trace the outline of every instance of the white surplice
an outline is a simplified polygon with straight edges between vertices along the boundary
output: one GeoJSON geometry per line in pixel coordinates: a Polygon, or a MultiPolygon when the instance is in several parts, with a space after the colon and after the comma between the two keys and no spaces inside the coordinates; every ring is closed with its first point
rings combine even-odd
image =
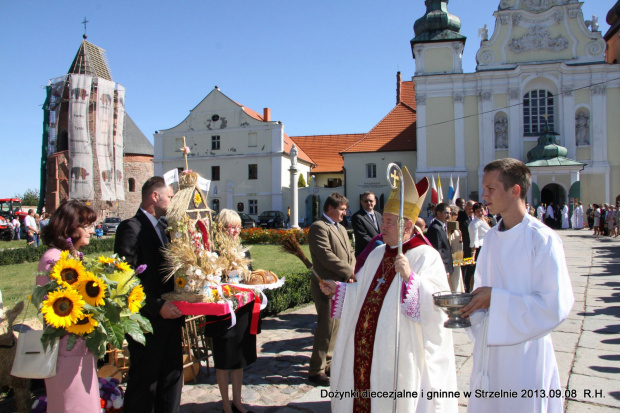
{"type": "Polygon", "coordinates": [[[569,227],[569,215],[568,217],[569,210],[568,206],[564,205],[562,211],[562,229],[568,229],[569,227]]]}
{"type": "MultiPolygon", "coordinates": [[[[398,278],[394,279],[386,295],[379,317],[373,350],[370,386],[372,391],[394,391],[394,369],[396,318],[397,305],[400,309],[400,333],[398,389],[418,393],[418,397],[399,398],[397,412],[458,412],[458,400],[453,397],[427,399],[426,394],[430,391],[457,391],[456,374],[452,335],[451,331],[442,326],[448,317],[434,304],[432,293],[449,290],[445,269],[439,253],[429,245],[421,245],[406,252],[415,279],[419,281],[419,322],[414,321],[406,315],[397,298],[398,278]],[[425,393],[423,398],[419,392],[423,389],[425,393]]],[[[382,260],[386,246],[382,245],[371,252],[363,268],[356,274],[357,282],[352,284],[343,284],[346,288],[341,316],[340,327],[331,363],[331,390],[345,392],[354,390],[354,379],[355,331],[358,317],[363,311],[363,304],[375,274],[382,260]]],[[[332,397],[332,412],[353,412],[353,397],[332,397]]],[[[371,398],[371,411],[379,413],[392,411],[392,398],[371,398]]]]}
{"type": "Polygon", "coordinates": [[[482,413],[511,412],[563,412],[563,398],[547,397],[550,390],[564,390],[561,385],[550,333],[568,316],[574,302],[573,293],[561,240],[555,232],[539,221],[526,214],[521,223],[507,231],[499,232],[499,224],[488,232],[476,267],[474,288],[492,286],[491,302],[488,311],[481,310],[471,315],[472,328],[467,331],[474,339],[474,365],[470,382],[472,394],[468,402],[468,412],[482,413]],[[490,391],[517,391],[516,398],[476,398],[474,391],[485,387],[490,391]],[[522,391],[536,391],[545,390],[545,397],[522,397],[522,391]],[[485,345],[485,324],[487,324],[485,345]]]}

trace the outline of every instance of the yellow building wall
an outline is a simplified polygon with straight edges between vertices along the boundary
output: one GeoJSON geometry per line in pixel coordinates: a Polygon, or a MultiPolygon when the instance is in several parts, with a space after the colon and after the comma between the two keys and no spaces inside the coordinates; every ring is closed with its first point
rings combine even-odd
{"type": "Polygon", "coordinates": [[[506,94],[495,94],[493,97],[494,108],[496,109],[500,109],[507,108],[508,104],[508,95],[506,94]]]}
{"type": "Polygon", "coordinates": [[[523,144],[523,150],[524,158],[527,159],[527,153],[537,145],[537,141],[524,141],[523,144]]]}
{"type": "MultiPolygon", "coordinates": [[[[566,34],[565,30],[563,26],[554,26],[546,27],[546,30],[549,32],[552,39],[560,35],[569,40],[568,47],[561,51],[552,51],[544,49],[537,50],[525,51],[518,53],[513,52],[509,47],[505,47],[507,63],[530,62],[554,60],[568,60],[572,59],[572,49],[575,42],[566,34]]],[[[518,26],[513,28],[511,36],[512,39],[517,39],[521,38],[528,33],[528,28],[518,26]]],[[[586,55],[582,50],[578,55],[586,55]]]]}
{"type": "Polygon", "coordinates": [[[555,175],[555,182],[553,179],[553,175],[538,175],[537,180],[537,184],[540,190],[542,191],[546,185],[553,184],[558,184],[564,187],[566,191],[565,195],[567,196],[570,190],[571,184],[570,179],[570,175],[555,175]]]}
{"type": "Polygon", "coordinates": [[[620,88],[609,88],[607,91],[607,109],[608,161],[610,165],[610,202],[615,202],[618,195],[620,195],[620,117],[618,113],[620,106],[620,88]]]}
{"type": "Polygon", "coordinates": [[[581,161],[589,161],[591,158],[591,148],[589,147],[578,147],[576,150],[576,160],[581,161]]]}
{"type": "Polygon", "coordinates": [[[500,159],[507,158],[508,156],[508,150],[496,150],[495,153],[495,159],[500,159]]]}
{"type": "Polygon", "coordinates": [[[580,90],[576,90],[574,93],[574,97],[575,105],[589,104],[590,102],[590,90],[588,89],[582,89],[580,90]]]}
{"type": "Polygon", "coordinates": [[[454,64],[453,59],[454,59],[453,52],[451,48],[445,47],[447,48],[442,48],[432,49],[426,50],[424,54],[424,71],[428,73],[435,73],[452,72],[454,64]]]}
{"type": "Polygon", "coordinates": [[[471,191],[478,191],[479,184],[478,179],[478,168],[480,163],[479,144],[478,104],[477,96],[467,96],[464,100],[464,118],[465,138],[465,163],[467,171],[467,193],[461,190],[461,196],[467,200],[471,191]]]}
{"type": "Polygon", "coordinates": [[[426,108],[427,140],[427,164],[429,168],[446,167],[455,167],[455,145],[454,122],[444,122],[448,119],[454,119],[454,115],[453,102],[451,97],[427,98],[426,108]]]}
{"type": "Polygon", "coordinates": [[[603,174],[582,174],[580,177],[581,184],[580,186],[581,190],[582,202],[585,205],[593,203],[601,204],[605,202],[605,190],[604,186],[605,178],[603,174]]]}

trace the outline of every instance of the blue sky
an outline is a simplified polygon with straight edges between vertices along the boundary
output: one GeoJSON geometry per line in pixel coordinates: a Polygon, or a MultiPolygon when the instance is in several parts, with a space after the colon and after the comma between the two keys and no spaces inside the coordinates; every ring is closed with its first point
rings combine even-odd
{"type": "MultiPolygon", "coordinates": [[[[0,76],[3,88],[0,98],[0,136],[4,150],[0,151],[0,198],[39,188],[44,88],[49,79],[66,74],[79,47],[84,31],[82,21],[86,16],[88,40],[106,50],[113,78],[127,89],[126,110],[151,142],[154,131],[174,127],[217,85],[230,98],[260,113],[265,106],[271,108],[273,120],[282,120],[288,135],[306,135],[368,132],[395,104],[396,71],[401,71],[404,80],[410,80],[416,70],[408,41],[414,37],[413,23],[426,12],[423,0],[354,1],[350,0],[318,0],[302,2],[294,0],[226,1],[196,0],[162,1],[156,0],[22,1],[0,0],[0,76]]],[[[490,38],[495,24],[493,14],[501,0],[452,0],[447,8],[462,21],[461,33],[467,36],[463,60],[465,72],[475,72],[475,55],[479,47],[478,28],[488,24],[490,38]]],[[[585,0],[582,9],[586,20],[597,14],[602,34],[609,29],[604,17],[617,0],[585,0]]]]}

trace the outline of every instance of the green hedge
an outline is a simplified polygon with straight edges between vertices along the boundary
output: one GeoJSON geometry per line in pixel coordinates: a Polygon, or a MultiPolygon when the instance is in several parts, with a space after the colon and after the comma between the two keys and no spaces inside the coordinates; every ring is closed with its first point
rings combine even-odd
{"type": "MultiPolygon", "coordinates": [[[[0,265],[7,265],[20,264],[26,262],[38,262],[43,254],[49,247],[44,245],[35,248],[31,247],[20,248],[18,249],[6,249],[0,252],[0,265]]],[[[114,245],[114,237],[99,240],[95,239],[91,239],[89,245],[85,246],[79,250],[85,254],[88,254],[113,251],[114,245]]]]}
{"type": "Polygon", "coordinates": [[[263,313],[264,316],[274,316],[287,309],[296,307],[307,303],[312,302],[310,287],[311,271],[302,271],[285,275],[286,281],[282,287],[272,290],[265,290],[264,292],[268,299],[268,304],[263,313]]]}

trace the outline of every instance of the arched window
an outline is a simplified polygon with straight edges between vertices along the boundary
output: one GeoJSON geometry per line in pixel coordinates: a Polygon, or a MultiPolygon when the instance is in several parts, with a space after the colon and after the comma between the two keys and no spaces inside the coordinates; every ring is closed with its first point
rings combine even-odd
{"type": "Polygon", "coordinates": [[[128,181],[128,188],[129,192],[135,192],[135,179],[133,178],[129,178],[128,181]]]}
{"type": "Polygon", "coordinates": [[[552,93],[546,90],[538,89],[529,92],[524,95],[523,102],[523,123],[525,135],[539,135],[544,129],[547,124],[550,131],[555,131],[554,106],[554,97],[552,93]]]}

